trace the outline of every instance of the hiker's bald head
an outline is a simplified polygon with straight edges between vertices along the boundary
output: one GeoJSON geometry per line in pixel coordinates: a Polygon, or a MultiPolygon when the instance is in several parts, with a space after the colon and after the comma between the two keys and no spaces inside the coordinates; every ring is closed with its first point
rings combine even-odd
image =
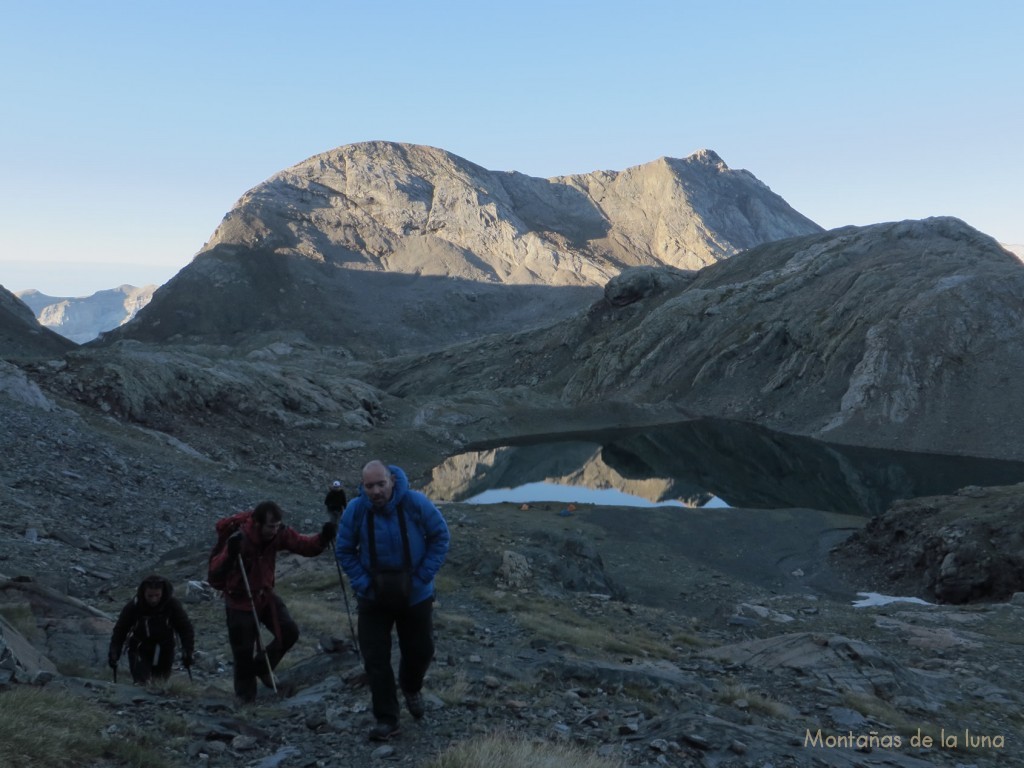
{"type": "Polygon", "coordinates": [[[372,469],[378,469],[390,472],[388,465],[382,460],[378,459],[375,459],[368,462],[363,468],[363,474],[372,469]]]}
{"type": "Polygon", "coordinates": [[[389,467],[382,460],[373,460],[365,465],[362,472],[362,483],[364,492],[375,508],[385,508],[392,497],[394,486],[394,478],[389,467]]]}

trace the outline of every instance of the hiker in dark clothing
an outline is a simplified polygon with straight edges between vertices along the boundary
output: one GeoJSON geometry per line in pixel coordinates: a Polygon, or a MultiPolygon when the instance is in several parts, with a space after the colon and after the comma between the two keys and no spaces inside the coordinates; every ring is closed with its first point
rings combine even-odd
{"type": "Polygon", "coordinates": [[[421,686],[434,655],[432,616],[434,597],[434,577],[444,562],[451,537],[444,517],[426,495],[410,489],[407,477],[401,469],[376,460],[364,466],[360,494],[344,509],[336,543],[336,557],[349,579],[358,604],[358,637],[371,690],[373,715],[377,721],[368,734],[371,740],[384,741],[399,733],[399,707],[395,678],[391,664],[392,628],[396,629],[400,653],[398,680],[409,713],[418,720],[426,713],[421,686]]]}
{"type": "Polygon", "coordinates": [[[129,667],[133,680],[139,684],[146,684],[152,679],[166,679],[170,676],[175,650],[175,634],[182,644],[182,664],[187,669],[191,668],[194,651],[194,629],[180,601],[173,596],[173,586],[168,580],[152,574],[141,582],[134,597],[123,607],[113,630],[108,652],[108,665],[115,670],[126,641],[129,667]]]}
{"type": "Polygon", "coordinates": [[[282,523],[283,511],[274,501],[263,501],[249,513],[242,513],[239,528],[227,538],[225,547],[211,557],[209,565],[210,574],[223,580],[228,635],[234,661],[234,692],[242,702],[252,702],[257,696],[257,677],[268,687],[275,687],[272,670],[299,638],[299,629],[283,601],[274,591],[277,552],[282,550],[309,557],[318,555],[334,541],[337,523],[325,522],[319,534],[302,535],[282,523]],[[256,617],[262,625],[271,631],[274,637],[264,650],[264,656],[259,653],[259,628],[256,617]],[[239,563],[240,557],[245,566],[244,576],[239,563]]]}
{"type": "Polygon", "coordinates": [[[347,497],[340,480],[333,481],[324,501],[329,516],[331,520],[338,521],[348,502],[347,497]]]}

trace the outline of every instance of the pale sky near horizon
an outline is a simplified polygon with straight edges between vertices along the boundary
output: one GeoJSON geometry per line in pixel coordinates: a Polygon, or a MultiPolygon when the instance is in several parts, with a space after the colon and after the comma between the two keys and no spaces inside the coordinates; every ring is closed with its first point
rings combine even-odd
{"type": "Polygon", "coordinates": [[[122,284],[163,283],[189,262],[240,196],[278,171],[343,144],[379,139],[437,146],[492,170],[546,176],[624,169],[665,156],[684,157],[703,147],[715,150],[731,168],[748,170],[802,213],[826,228],[953,215],[1006,244],[1024,244],[1024,58],[1021,54],[1024,5],[1015,1],[877,0],[830,4],[819,0],[605,2],[385,2],[226,0],[165,3],[52,1],[34,4],[1,0],[0,77],[3,112],[0,129],[0,284],[12,291],[35,288],[53,296],[81,296],[122,284]]]}

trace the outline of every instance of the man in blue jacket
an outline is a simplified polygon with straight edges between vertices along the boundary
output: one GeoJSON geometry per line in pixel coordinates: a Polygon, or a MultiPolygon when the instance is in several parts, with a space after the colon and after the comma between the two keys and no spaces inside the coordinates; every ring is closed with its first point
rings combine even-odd
{"type": "Polygon", "coordinates": [[[424,716],[425,707],[421,691],[423,680],[434,655],[432,620],[435,576],[445,560],[451,537],[444,517],[426,495],[410,489],[406,474],[398,467],[374,459],[363,468],[360,492],[347,506],[341,518],[336,543],[336,558],[348,577],[358,604],[358,638],[371,691],[373,713],[377,723],[369,731],[370,740],[385,741],[399,733],[399,702],[391,663],[392,627],[397,633],[400,652],[398,680],[408,711],[416,720],[424,716]]]}

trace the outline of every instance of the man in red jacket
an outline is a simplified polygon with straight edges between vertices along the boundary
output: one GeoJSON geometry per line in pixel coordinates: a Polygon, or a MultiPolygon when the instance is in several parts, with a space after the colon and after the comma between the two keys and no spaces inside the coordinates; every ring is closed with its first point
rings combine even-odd
{"type": "Polygon", "coordinates": [[[252,702],[257,696],[257,676],[269,687],[275,687],[271,669],[276,667],[284,655],[298,640],[299,630],[282,599],[274,592],[276,560],[276,552],[283,550],[304,556],[316,556],[335,540],[336,523],[326,522],[319,534],[303,535],[283,524],[283,511],[274,501],[264,501],[257,505],[234,533],[228,537],[225,547],[210,560],[210,572],[223,577],[228,635],[234,661],[234,688],[236,696],[243,702],[252,702]],[[263,656],[259,652],[259,629],[256,619],[273,633],[273,639],[266,647],[263,656]]]}

